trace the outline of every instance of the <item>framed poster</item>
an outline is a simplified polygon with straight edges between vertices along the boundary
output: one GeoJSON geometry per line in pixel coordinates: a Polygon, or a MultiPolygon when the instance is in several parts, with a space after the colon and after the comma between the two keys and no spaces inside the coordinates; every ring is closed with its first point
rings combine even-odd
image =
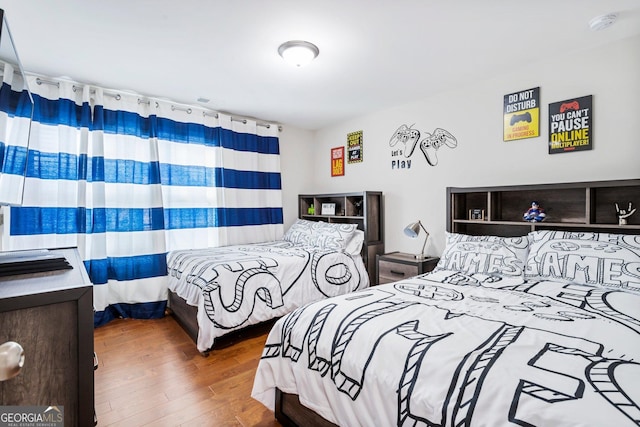
{"type": "Polygon", "coordinates": [[[344,176],[344,163],[345,147],[336,147],[331,149],[331,177],[338,176],[344,176]]]}
{"type": "Polygon", "coordinates": [[[577,151],[592,150],[592,139],[593,113],[592,108],[592,95],[581,97],[553,103],[549,104],[549,154],[577,151]]]}
{"type": "Polygon", "coordinates": [[[348,163],[358,163],[363,161],[363,130],[360,131],[352,132],[347,135],[347,145],[348,163]]]}
{"type": "Polygon", "coordinates": [[[540,87],[536,87],[506,95],[504,96],[503,117],[503,141],[510,141],[536,137],[540,136],[539,113],[540,110],[539,105],[540,87]]]}

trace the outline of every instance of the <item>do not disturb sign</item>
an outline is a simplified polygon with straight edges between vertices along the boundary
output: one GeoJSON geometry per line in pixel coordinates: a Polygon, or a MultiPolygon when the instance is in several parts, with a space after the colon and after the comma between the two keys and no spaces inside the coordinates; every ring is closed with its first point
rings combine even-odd
{"type": "Polygon", "coordinates": [[[537,137],[539,136],[539,106],[540,88],[538,87],[504,95],[503,117],[503,138],[505,142],[522,139],[537,137]]]}

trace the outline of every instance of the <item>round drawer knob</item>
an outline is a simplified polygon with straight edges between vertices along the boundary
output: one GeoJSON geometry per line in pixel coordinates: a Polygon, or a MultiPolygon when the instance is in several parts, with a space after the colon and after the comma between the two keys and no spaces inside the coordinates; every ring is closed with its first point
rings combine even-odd
{"type": "Polygon", "coordinates": [[[13,378],[19,374],[24,364],[24,351],[20,344],[12,341],[8,341],[0,345],[0,381],[4,381],[13,378]]]}

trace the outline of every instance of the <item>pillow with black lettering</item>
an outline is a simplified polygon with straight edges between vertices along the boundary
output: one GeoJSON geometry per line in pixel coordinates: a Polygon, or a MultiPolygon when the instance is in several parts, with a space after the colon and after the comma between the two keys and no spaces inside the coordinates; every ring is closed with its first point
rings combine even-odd
{"type": "Polygon", "coordinates": [[[283,236],[282,240],[289,241],[295,245],[302,246],[312,247],[323,250],[331,250],[342,251],[346,250],[355,233],[357,226],[356,224],[338,223],[329,223],[321,221],[313,221],[298,219],[296,221],[283,236]]]}
{"type": "Polygon", "coordinates": [[[492,275],[515,276],[523,276],[528,250],[528,241],[527,236],[517,237],[503,237],[486,235],[476,236],[446,232],[446,247],[437,265],[438,269],[457,271],[467,274],[480,273],[492,275]]]}
{"type": "Polygon", "coordinates": [[[591,232],[577,232],[544,230],[529,233],[530,249],[524,277],[528,280],[548,280],[597,286],[640,293],[640,236],[591,232]]]}

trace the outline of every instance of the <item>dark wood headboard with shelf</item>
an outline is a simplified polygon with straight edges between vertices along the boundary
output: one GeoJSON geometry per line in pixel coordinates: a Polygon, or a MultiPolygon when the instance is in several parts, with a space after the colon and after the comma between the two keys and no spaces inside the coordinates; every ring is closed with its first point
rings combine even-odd
{"type": "Polygon", "coordinates": [[[640,179],[622,180],[486,187],[447,187],[447,231],[466,234],[479,235],[520,236],[535,230],[551,229],[555,230],[603,232],[626,234],[640,234],[640,179]],[[537,201],[544,210],[547,216],[543,222],[527,222],[523,220],[523,214],[531,205],[532,201],[537,201]],[[622,209],[627,209],[630,201],[639,210],[627,219],[627,225],[619,225],[615,203],[622,209]],[[482,215],[482,219],[471,219],[469,212],[477,209],[482,215]]]}

